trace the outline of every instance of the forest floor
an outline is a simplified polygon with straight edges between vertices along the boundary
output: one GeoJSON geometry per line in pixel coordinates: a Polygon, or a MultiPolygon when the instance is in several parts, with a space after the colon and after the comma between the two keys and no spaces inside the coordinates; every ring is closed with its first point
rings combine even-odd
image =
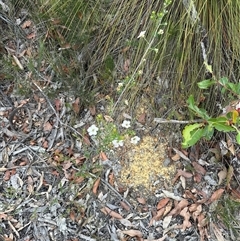
{"type": "Polygon", "coordinates": [[[2,56],[1,68],[7,68],[0,75],[0,240],[11,241],[57,240],[76,241],[84,240],[91,241],[106,240],[123,241],[128,240],[169,241],[186,240],[190,241],[205,240],[240,240],[240,189],[239,185],[240,163],[240,150],[230,135],[208,142],[203,142],[187,150],[181,149],[181,124],[161,124],[157,123],[146,94],[139,99],[135,112],[130,111],[126,102],[118,107],[117,115],[112,113],[112,104],[108,96],[97,92],[94,105],[82,108],[79,98],[71,93],[60,92],[52,99],[47,94],[47,90],[56,89],[56,84],[47,69],[47,63],[43,63],[37,80],[31,69],[25,68],[34,54],[38,53],[37,45],[31,43],[37,41],[34,26],[30,20],[23,20],[18,26],[25,35],[20,40],[12,32],[7,35],[8,23],[5,19],[1,19],[2,41],[0,48],[2,56]],[[21,72],[23,84],[7,78],[7,72],[12,70],[21,72]],[[19,94],[19,85],[22,89],[30,87],[29,93],[26,98],[19,94]],[[2,63],[6,60],[11,63],[6,66],[2,63]]]}

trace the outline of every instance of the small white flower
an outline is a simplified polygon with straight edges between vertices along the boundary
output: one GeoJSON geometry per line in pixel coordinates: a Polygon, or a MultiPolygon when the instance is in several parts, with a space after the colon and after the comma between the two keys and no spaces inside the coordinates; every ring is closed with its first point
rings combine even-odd
{"type": "Polygon", "coordinates": [[[163,29],[160,29],[158,32],[159,35],[162,35],[164,33],[163,29]]]}
{"type": "Polygon", "coordinates": [[[113,140],[112,143],[115,148],[119,148],[117,147],[123,146],[124,143],[123,140],[113,140]]]}
{"type": "Polygon", "coordinates": [[[90,136],[94,136],[98,134],[97,133],[99,129],[96,125],[92,124],[94,125],[92,125],[87,129],[87,133],[88,132],[90,136]]]}
{"type": "Polygon", "coordinates": [[[140,140],[140,137],[136,136],[135,136],[133,137],[132,137],[130,141],[131,143],[136,145],[136,143],[137,145],[140,140]]]}
{"type": "Polygon", "coordinates": [[[131,126],[130,123],[130,121],[126,120],[124,120],[121,126],[127,129],[131,126]]]}
{"type": "Polygon", "coordinates": [[[141,31],[137,38],[144,38],[145,36],[146,31],[141,31]]]}

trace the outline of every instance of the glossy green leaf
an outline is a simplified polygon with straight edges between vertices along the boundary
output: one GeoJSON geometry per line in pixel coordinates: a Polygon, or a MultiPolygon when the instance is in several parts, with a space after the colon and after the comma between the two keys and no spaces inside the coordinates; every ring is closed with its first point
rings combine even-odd
{"type": "Polygon", "coordinates": [[[183,148],[187,148],[196,144],[199,139],[203,136],[203,133],[204,131],[202,127],[204,125],[201,123],[197,123],[195,124],[189,125],[184,128],[183,133],[182,131],[184,142],[183,140],[182,146],[183,148]]]}
{"type": "Polygon", "coordinates": [[[217,83],[215,82],[217,81],[213,80],[207,79],[209,80],[204,80],[198,83],[197,84],[200,89],[207,89],[211,86],[217,83]]]}

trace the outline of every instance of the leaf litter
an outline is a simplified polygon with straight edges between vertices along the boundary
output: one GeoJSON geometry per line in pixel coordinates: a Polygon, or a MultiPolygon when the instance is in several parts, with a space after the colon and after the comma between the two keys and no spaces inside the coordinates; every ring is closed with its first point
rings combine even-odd
{"type": "MultiPolygon", "coordinates": [[[[230,240],[235,236],[227,228],[221,219],[213,219],[209,210],[209,205],[218,204],[227,191],[238,203],[240,199],[239,181],[236,177],[240,171],[238,155],[240,151],[234,145],[230,136],[219,144],[220,148],[214,147],[204,156],[197,158],[198,154],[192,152],[188,153],[176,147],[172,149],[176,154],[167,157],[168,141],[168,135],[164,141],[158,138],[159,133],[151,136],[145,133],[140,144],[134,148],[130,144],[118,151],[100,151],[95,159],[88,156],[83,152],[85,147],[91,152],[95,145],[86,133],[87,127],[91,125],[96,115],[102,110],[93,105],[83,111],[80,100],[78,96],[64,96],[60,95],[52,102],[44,94],[44,85],[39,82],[35,82],[34,98],[24,100],[11,91],[6,92],[13,105],[1,95],[1,110],[0,114],[1,128],[0,184],[1,189],[0,202],[0,238],[4,240],[120,240],[149,240],[153,241],[170,240],[230,240]],[[233,160],[225,166],[211,161],[213,156],[218,162],[221,158],[230,159],[229,155],[233,160]],[[71,120],[80,114],[82,119],[76,121],[75,128],[71,126],[71,120]],[[27,112],[27,116],[15,111],[18,107],[27,112]],[[121,165],[120,174],[116,171],[116,164],[121,165]],[[66,102],[71,108],[67,109],[66,102]]],[[[13,51],[10,55],[19,69],[24,69],[26,65],[26,59],[33,54],[34,50],[30,47],[24,50],[18,55],[13,45],[13,51]]],[[[21,28],[26,32],[26,38],[36,42],[37,33],[33,21],[27,20],[21,24],[21,28]]],[[[137,118],[139,125],[138,130],[146,129],[149,124],[147,119],[148,111],[141,109],[137,118]]],[[[47,86],[51,86],[51,76],[43,73],[47,66],[42,65],[42,72],[45,76],[47,86]]],[[[109,122],[114,122],[116,118],[104,113],[104,118],[109,122]]],[[[124,62],[124,69],[127,73],[130,64],[129,59],[124,62]]],[[[25,77],[31,79],[32,73],[26,73],[25,77]]],[[[130,114],[122,113],[128,116],[133,119],[130,114]]]]}

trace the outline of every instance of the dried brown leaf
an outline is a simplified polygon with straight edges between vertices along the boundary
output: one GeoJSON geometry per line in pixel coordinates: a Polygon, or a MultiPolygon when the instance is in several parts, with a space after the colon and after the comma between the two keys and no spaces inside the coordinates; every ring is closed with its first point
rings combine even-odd
{"type": "Polygon", "coordinates": [[[137,198],[137,200],[140,204],[145,205],[146,203],[146,202],[145,198],[139,198],[141,197],[137,198]]]}
{"type": "Polygon", "coordinates": [[[129,71],[130,63],[130,59],[126,59],[124,62],[123,68],[124,72],[128,72],[129,71]]]}
{"type": "Polygon", "coordinates": [[[45,122],[43,128],[44,126],[44,131],[51,131],[52,130],[52,126],[49,122],[45,122]]]}
{"type": "Polygon", "coordinates": [[[58,113],[60,111],[62,107],[62,103],[60,99],[56,99],[54,100],[55,104],[56,110],[58,113]]]}
{"type": "Polygon", "coordinates": [[[188,206],[189,203],[188,202],[186,199],[182,199],[176,206],[168,215],[174,216],[178,215],[181,211],[183,209],[188,206]]]}
{"type": "Polygon", "coordinates": [[[190,178],[194,175],[192,173],[184,171],[184,170],[179,169],[178,172],[179,175],[184,177],[186,178],[190,178]]]}
{"type": "Polygon", "coordinates": [[[92,116],[95,116],[96,114],[96,107],[95,106],[91,106],[90,105],[89,110],[92,116]]]}
{"type": "Polygon", "coordinates": [[[80,98],[78,98],[80,97],[76,98],[74,102],[72,103],[72,107],[75,114],[78,115],[80,111],[80,98]]]}
{"type": "Polygon", "coordinates": [[[143,236],[142,232],[138,230],[134,230],[132,229],[130,230],[126,230],[120,231],[123,233],[131,237],[137,237],[142,238],[143,236]]]}
{"type": "Polygon", "coordinates": [[[184,218],[183,225],[182,229],[185,230],[187,228],[191,227],[191,222],[189,220],[191,216],[188,210],[188,207],[186,207],[180,212],[180,216],[182,216],[184,218]]]}
{"type": "Polygon", "coordinates": [[[108,181],[111,186],[114,186],[114,174],[115,173],[111,172],[108,177],[108,181]]]}
{"type": "Polygon", "coordinates": [[[158,210],[166,206],[170,199],[168,198],[164,198],[160,200],[157,205],[157,210],[158,210]]]}
{"type": "Polygon", "coordinates": [[[101,180],[99,177],[95,182],[93,186],[93,192],[96,196],[97,193],[97,190],[99,186],[101,180]]]}
{"type": "Polygon", "coordinates": [[[104,207],[104,209],[108,215],[109,215],[114,218],[119,219],[123,219],[123,217],[118,213],[112,210],[107,207],[104,207]]]}
{"type": "Polygon", "coordinates": [[[165,210],[163,216],[165,216],[171,211],[172,207],[172,201],[171,201],[165,206],[165,210]]]}
{"type": "Polygon", "coordinates": [[[230,190],[230,182],[233,176],[234,172],[234,170],[232,166],[230,165],[228,169],[227,175],[226,179],[227,177],[226,185],[228,190],[229,188],[230,190]]]}
{"type": "Polygon", "coordinates": [[[202,179],[202,174],[198,173],[195,173],[194,176],[194,181],[198,183],[200,183],[202,179]]]}
{"type": "Polygon", "coordinates": [[[91,144],[90,140],[89,139],[88,135],[84,135],[83,137],[83,141],[86,145],[90,146],[91,144]]]}
{"type": "Polygon", "coordinates": [[[103,152],[100,152],[100,159],[103,161],[107,161],[108,159],[107,155],[103,152]]]}
{"type": "Polygon", "coordinates": [[[152,226],[155,221],[159,221],[163,216],[165,211],[165,208],[161,208],[163,209],[158,210],[156,214],[157,215],[154,215],[152,219],[150,221],[149,225],[152,226]]]}
{"type": "Polygon", "coordinates": [[[146,122],[146,114],[144,111],[138,118],[138,122],[144,125],[146,122]]]}
{"type": "Polygon", "coordinates": [[[187,161],[191,161],[190,160],[185,154],[187,154],[186,152],[184,155],[183,151],[184,152],[183,150],[182,152],[178,150],[175,148],[172,149],[182,158],[187,161]]]}
{"type": "Polygon", "coordinates": [[[111,116],[105,115],[104,114],[104,119],[108,122],[113,122],[113,120],[111,116]]]}
{"type": "Polygon", "coordinates": [[[124,202],[125,201],[120,201],[121,208],[122,206],[125,210],[130,211],[130,209],[129,205],[124,202]]]}
{"type": "Polygon", "coordinates": [[[219,172],[218,174],[219,182],[218,180],[218,184],[219,186],[222,182],[227,176],[227,170],[225,166],[224,169],[219,172]]]}
{"type": "Polygon", "coordinates": [[[174,161],[178,161],[180,158],[180,156],[177,152],[175,155],[170,158],[174,161]]]}
{"type": "Polygon", "coordinates": [[[222,195],[224,191],[224,189],[219,189],[215,191],[210,198],[210,201],[209,199],[208,204],[212,203],[214,201],[219,200],[222,195]]]}
{"type": "Polygon", "coordinates": [[[199,164],[197,162],[193,161],[192,163],[192,167],[193,166],[195,171],[203,175],[207,174],[206,173],[206,170],[199,164]]]}
{"type": "Polygon", "coordinates": [[[227,144],[228,148],[231,153],[231,154],[235,156],[235,148],[233,144],[232,140],[228,134],[226,138],[227,140],[227,144]]]}

